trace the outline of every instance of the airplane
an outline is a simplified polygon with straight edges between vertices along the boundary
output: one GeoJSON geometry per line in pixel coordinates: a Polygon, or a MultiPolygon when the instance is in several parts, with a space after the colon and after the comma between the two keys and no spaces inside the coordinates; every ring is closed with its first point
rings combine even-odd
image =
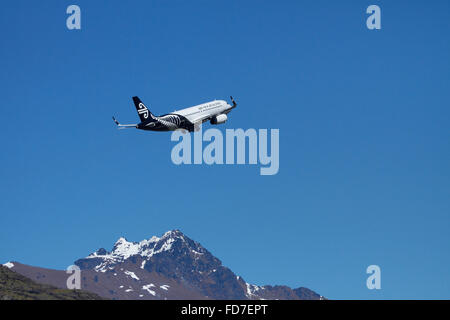
{"type": "Polygon", "coordinates": [[[113,119],[119,129],[132,128],[151,131],[173,131],[179,129],[186,130],[190,132],[199,130],[201,124],[207,121],[214,125],[225,123],[228,118],[227,114],[238,105],[230,95],[232,106],[223,100],[216,100],[191,107],[169,113],[164,115],[158,116],[153,115],[150,111],[138,97],[134,96],[132,98],[137,111],[140,118],[141,122],[136,124],[120,124],[114,116],[113,119]]]}

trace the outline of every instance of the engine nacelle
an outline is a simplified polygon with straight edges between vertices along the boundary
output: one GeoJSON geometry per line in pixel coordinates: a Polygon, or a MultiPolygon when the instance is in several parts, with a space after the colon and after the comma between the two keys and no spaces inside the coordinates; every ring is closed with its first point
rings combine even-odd
{"type": "Polygon", "coordinates": [[[221,114],[216,116],[211,119],[210,123],[214,125],[219,124],[225,123],[227,120],[227,115],[225,114],[221,114]]]}

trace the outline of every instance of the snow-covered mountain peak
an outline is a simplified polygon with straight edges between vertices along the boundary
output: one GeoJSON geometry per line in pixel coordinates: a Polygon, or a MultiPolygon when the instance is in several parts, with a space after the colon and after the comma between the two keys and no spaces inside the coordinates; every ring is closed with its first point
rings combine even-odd
{"type": "Polygon", "coordinates": [[[116,242],[111,253],[113,256],[122,257],[123,259],[127,259],[131,256],[138,254],[139,254],[140,244],[140,243],[131,242],[127,241],[124,237],[120,237],[116,242]]]}
{"type": "Polygon", "coordinates": [[[162,238],[184,238],[184,234],[179,230],[170,230],[165,233],[162,238]]]}
{"type": "Polygon", "coordinates": [[[172,250],[174,243],[180,241],[192,251],[196,252],[196,250],[203,252],[204,249],[197,243],[185,237],[181,231],[177,230],[172,230],[167,232],[161,237],[154,236],[149,239],[146,239],[139,242],[133,242],[129,241],[124,237],[120,237],[115,243],[110,253],[102,248],[91,254],[84,259],[77,260],[82,264],[89,268],[104,272],[108,269],[112,269],[115,264],[122,262],[133,256],[139,256],[145,260],[149,259],[153,256],[163,252],[172,250]]]}
{"type": "Polygon", "coordinates": [[[123,244],[129,243],[129,242],[125,237],[121,237],[115,242],[114,246],[119,246],[123,244]]]}

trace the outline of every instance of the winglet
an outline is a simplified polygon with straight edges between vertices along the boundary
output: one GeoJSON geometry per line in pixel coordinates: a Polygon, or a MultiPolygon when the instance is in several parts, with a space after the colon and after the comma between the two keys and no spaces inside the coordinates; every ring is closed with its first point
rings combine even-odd
{"type": "Polygon", "coordinates": [[[117,125],[119,126],[121,124],[115,119],[114,115],[112,118],[113,120],[116,124],[117,125]]]}
{"type": "Polygon", "coordinates": [[[233,98],[234,97],[230,96],[233,106],[232,104],[232,108],[234,108],[238,105],[237,104],[233,98]]]}

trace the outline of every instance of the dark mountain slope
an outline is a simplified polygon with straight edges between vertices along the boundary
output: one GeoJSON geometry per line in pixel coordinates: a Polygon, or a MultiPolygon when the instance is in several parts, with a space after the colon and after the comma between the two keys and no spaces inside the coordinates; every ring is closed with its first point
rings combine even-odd
{"type": "Polygon", "coordinates": [[[37,283],[15,272],[4,266],[0,266],[0,300],[90,300],[103,299],[95,294],[86,291],[62,289],[47,285],[37,283]]]}

